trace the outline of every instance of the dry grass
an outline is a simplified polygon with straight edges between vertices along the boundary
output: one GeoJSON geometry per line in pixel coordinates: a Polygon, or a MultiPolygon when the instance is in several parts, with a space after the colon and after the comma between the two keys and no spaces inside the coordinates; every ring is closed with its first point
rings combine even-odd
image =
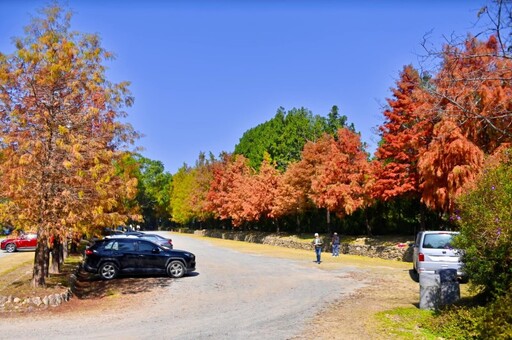
{"type": "Polygon", "coordinates": [[[33,270],[34,252],[17,252],[15,253],[0,257],[0,296],[13,296],[21,298],[40,296],[40,297],[55,293],[65,292],[69,285],[68,280],[69,276],[76,267],[80,258],[74,257],[69,258],[62,268],[61,274],[50,274],[46,281],[47,285],[46,288],[33,288],[31,282],[33,270]]]}

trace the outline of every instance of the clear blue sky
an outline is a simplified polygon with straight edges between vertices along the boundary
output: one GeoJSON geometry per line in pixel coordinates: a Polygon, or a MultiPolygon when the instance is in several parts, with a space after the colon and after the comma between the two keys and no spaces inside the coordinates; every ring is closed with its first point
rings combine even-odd
{"type": "MultiPolygon", "coordinates": [[[[287,110],[304,106],[316,114],[325,116],[334,104],[353,123],[373,152],[378,141],[374,128],[383,122],[382,108],[403,66],[409,64],[418,65],[420,55],[424,54],[421,43],[425,34],[429,33],[431,43],[439,47],[445,37],[455,33],[462,36],[471,31],[479,31],[474,26],[478,9],[487,3],[483,1],[363,1],[242,1],[150,1],[86,1],[70,0],[66,3],[75,13],[72,22],[72,30],[99,34],[106,49],[115,53],[117,59],[107,64],[109,79],[115,82],[127,80],[132,82],[131,90],[136,104],[128,110],[130,123],[145,136],[137,143],[144,148],[143,156],[164,162],[166,170],[174,174],[183,164],[194,165],[200,151],[217,155],[223,151],[231,152],[245,131],[272,118],[280,105],[287,110]]],[[[47,1],[33,1],[1,0],[0,5],[0,52],[11,53],[14,49],[11,38],[22,34],[22,29],[47,1]]]]}

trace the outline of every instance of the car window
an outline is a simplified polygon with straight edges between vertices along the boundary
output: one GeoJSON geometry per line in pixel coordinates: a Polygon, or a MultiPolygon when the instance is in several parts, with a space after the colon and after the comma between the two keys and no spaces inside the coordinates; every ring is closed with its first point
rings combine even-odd
{"type": "Polygon", "coordinates": [[[110,241],[105,244],[104,249],[109,250],[118,250],[118,242],[116,241],[110,241]]]}
{"type": "Polygon", "coordinates": [[[424,238],[423,247],[423,248],[442,249],[447,249],[452,248],[451,243],[454,235],[452,234],[426,234],[424,238]]]}
{"type": "Polygon", "coordinates": [[[419,232],[421,233],[418,233],[417,238],[415,242],[415,245],[418,246],[419,246],[421,241],[421,237],[423,233],[419,232]]]}
{"type": "Polygon", "coordinates": [[[139,251],[142,252],[152,252],[152,251],[155,247],[155,245],[149,242],[141,241],[139,243],[139,251]]]}
{"type": "Polygon", "coordinates": [[[135,250],[134,243],[130,241],[126,240],[122,240],[122,243],[120,240],[119,245],[119,250],[122,251],[133,251],[135,250]]]}

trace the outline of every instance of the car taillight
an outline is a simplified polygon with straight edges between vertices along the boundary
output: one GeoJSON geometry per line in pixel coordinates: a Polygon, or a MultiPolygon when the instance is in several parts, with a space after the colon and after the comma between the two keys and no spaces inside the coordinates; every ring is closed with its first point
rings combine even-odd
{"type": "Polygon", "coordinates": [[[423,262],[424,260],[424,255],[423,253],[419,253],[418,256],[418,260],[419,262],[423,262]]]}
{"type": "Polygon", "coordinates": [[[85,255],[92,255],[93,253],[94,252],[90,249],[86,249],[85,251],[85,255]]]}

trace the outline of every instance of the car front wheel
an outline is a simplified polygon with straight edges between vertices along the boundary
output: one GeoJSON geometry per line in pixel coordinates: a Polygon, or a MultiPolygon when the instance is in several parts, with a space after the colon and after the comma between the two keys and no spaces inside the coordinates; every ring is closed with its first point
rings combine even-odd
{"type": "Polygon", "coordinates": [[[6,245],[5,250],[10,253],[14,252],[16,249],[16,245],[14,243],[10,243],[6,245]]]}
{"type": "Polygon", "coordinates": [[[116,265],[114,263],[110,262],[105,262],[100,266],[99,273],[102,278],[108,280],[110,280],[116,277],[118,273],[118,269],[116,265]]]}
{"type": "Polygon", "coordinates": [[[186,269],[184,265],[181,261],[171,261],[167,267],[167,275],[173,278],[178,278],[183,277],[186,271],[186,269]]]}

